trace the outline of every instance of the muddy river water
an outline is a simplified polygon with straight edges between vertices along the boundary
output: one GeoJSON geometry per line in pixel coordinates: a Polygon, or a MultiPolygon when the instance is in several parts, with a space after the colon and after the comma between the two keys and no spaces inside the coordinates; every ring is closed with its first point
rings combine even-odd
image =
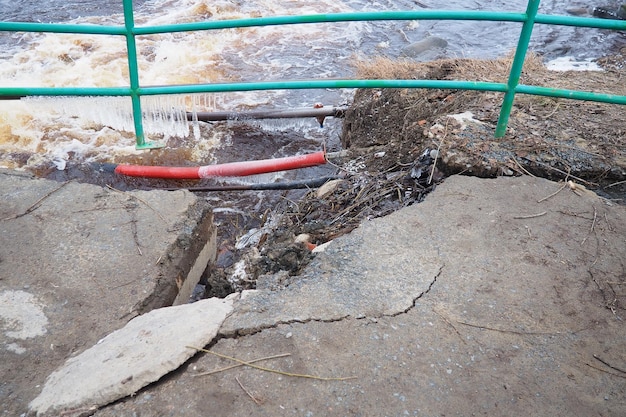
{"type": "MultiPolygon", "coordinates": [[[[138,38],[140,81],[143,85],[354,77],[354,58],[378,56],[398,57],[406,46],[430,36],[444,39],[448,45],[439,55],[451,57],[489,58],[505,55],[515,48],[520,24],[498,22],[444,21],[379,21],[255,28],[146,36],[138,38]]],[[[17,101],[0,101],[0,165],[12,168],[52,165],[61,171],[70,163],[156,159],[135,151],[129,102],[123,98],[115,102],[92,98],[87,100],[32,99],[17,101]]],[[[85,35],[18,33],[0,33],[0,86],[128,86],[124,41],[120,37],[85,35]]],[[[320,0],[314,1],[263,0],[241,1],[156,0],[135,2],[135,18],[138,25],[155,25],[169,23],[279,15],[384,10],[445,9],[524,11],[525,0],[501,1],[320,0]]],[[[236,93],[161,98],[153,105],[166,110],[173,107],[201,110],[245,110],[259,108],[309,107],[318,102],[333,106],[349,103],[353,90],[293,90],[284,91],[236,93]]],[[[226,123],[209,126],[167,126],[150,124],[155,120],[146,120],[146,128],[151,138],[166,143],[170,150],[159,163],[216,163],[215,149],[224,145],[232,147],[244,127],[226,123]]],[[[96,1],[56,0],[34,2],[1,0],[0,20],[108,24],[122,24],[122,1],[96,1]]],[[[549,59],[567,55],[580,60],[597,58],[617,48],[624,39],[623,34],[602,30],[537,25],[531,44],[531,49],[549,59]]],[[[305,149],[323,141],[330,146],[336,145],[341,124],[329,120],[322,132],[314,120],[257,123],[250,127],[266,135],[289,131],[293,140],[303,140],[305,149]]],[[[565,14],[574,9],[591,10],[597,5],[587,1],[541,1],[540,14],[565,14]]],[[[254,143],[249,148],[232,149],[243,158],[261,153],[254,143]]],[[[277,146],[273,157],[295,150],[289,146],[277,146]]]]}

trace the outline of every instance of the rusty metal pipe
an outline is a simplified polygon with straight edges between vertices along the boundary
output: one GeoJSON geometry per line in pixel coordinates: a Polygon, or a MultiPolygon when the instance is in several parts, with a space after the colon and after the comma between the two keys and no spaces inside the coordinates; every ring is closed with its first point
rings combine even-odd
{"type": "MultiPolygon", "coordinates": [[[[284,118],[331,117],[344,117],[347,107],[331,107],[323,108],[300,108],[284,110],[265,110],[241,112],[196,112],[196,116],[197,120],[206,122],[213,121],[236,120],[278,119],[284,118]]],[[[194,114],[187,111],[187,120],[192,121],[194,118],[194,114]]]]}

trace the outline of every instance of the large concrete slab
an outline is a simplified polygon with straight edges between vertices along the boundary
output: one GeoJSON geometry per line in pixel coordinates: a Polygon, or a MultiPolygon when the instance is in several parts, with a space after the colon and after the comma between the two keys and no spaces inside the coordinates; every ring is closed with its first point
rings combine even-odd
{"type": "Polygon", "coordinates": [[[237,293],[223,299],[213,298],[176,306],[159,308],[133,319],[124,327],[108,335],[91,348],[67,360],[65,364],[49,376],[40,395],[28,405],[39,415],[49,415],[67,413],[73,414],[78,410],[92,410],[124,397],[133,395],[140,389],[176,369],[197,352],[196,347],[205,346],[214,338],[227,315],[231,312],[237,293]]]}
{"type": "Polygon", "coordinates": [[[339,238],[307,268],[302,277],[281,291],[262,290],[249,296],[236,306],[234,314],[224,323],[222,339],[211,345],[211,351],[248,360],[284,353],[291,356],[262,362],[261,366],[321,377],[356,377],[350,380],[336,381],[282,375],[249,368],[239,368],[204,376],[197,375],[233,364],[212,354],[197,356],[173,376],[140,392],[137,396],[99,410],[95,416],[305,416],[328,415],[352,416],[451,415],[626,415],[624,296],[610,290],[623,287],[626,280],[626,207],[611,204],[582,189],[561,188],[561,184],[531,177],[488,179],[450,177],[422,203],[366,223],[352,235],[339,238]]]}
{"type": "Polygon", "coordinates": [[[11,171],[0,171],[0,376],[0,399],[2,415],[17,416],[26,411],[28,403],[38,395],[47,376],[67,359],[83,351],[111,332],[122,327],[136,315],[173,302],[181,288],[185,289],[190,271],[202,271],[215,252],[215,230],[209,208],[191,193],[180,191],[173,192],[141,191],[123,193],[112,189],[72,182],[61,183],[39,179],[11,171]]]}
{"type": "Polygon", "coordinates": [[[348,235],[330,243],[323,252],[319,254],[299,277],[283,291],[260,290],[248,292],[238,305],[236,310],[225,322],[220,331],[223,335],[244,334],[281,323],[316,320],[333,321],[348,317],[376,317],[399,314],[411,308],[416,300],[430,288],[443,266],[436,247],[426,245],[419,248],[419,262],[415,261],[416,253],[408,249],[414,240],[414,231],[405,225],[413,220],[409,211],[401,211],[394,214],[392,220],[366,223],[348,235]]]}

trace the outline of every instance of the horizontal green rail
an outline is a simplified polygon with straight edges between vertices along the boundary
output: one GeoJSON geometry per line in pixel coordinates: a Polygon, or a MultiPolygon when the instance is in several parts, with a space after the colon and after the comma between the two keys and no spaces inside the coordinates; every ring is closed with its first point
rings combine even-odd
{"type": "MultiPolygon", "coordinates": [[[[407,20],[450,20],[523,22],[527,19],[524,13],[504,12],[472,11],[427,10],[429,11],[395,11],[342,13],[250,18],[153,26],[135,27],[133,31],[134,35],[146,35],[166,33],[268,26],[315,23],[334,23],[360,21],[407,20]]],[[[89,34],[110,35],[126,35],[126,28],[122,26],[105,26],[101,25],[37,23],[21,22],[0,22],[0,31],[35,32],[89,34]]],[[[582,27],[617,30],[625,30],[625,21],[580,17],[536,14],[535,23],[554,25],[582,27]]]]}
{"type": "MultiPolygon", "coordinates": [[[[507,92],[507,84],[501,83],[443,80],[396,80],[392,79],[362,80],[348,79],[344,80],[318,80],[296,81],[241,83],[225,83],[161,86],[157,87],[143,87],[139,89],[140,96],[175,94],[184,94],[274,90],[300,89],[367,88],[421,88],[467,90],[502,92],[507,92]]],[[[119,96],[128,95],[128,88],[101,88],[33,87],[31,88],[5,88],[6,95],[15,97],[34,96],[119,96]]],[[[515,92],[519,93],[589,101],[593,101],[626,105],[626,96],[524,85],[515,86],[515,92]]]]}
{"type": "Polygon", "coordinates": [[[144,141],[140,96],[154,95],[208,93],[263,90],[347,88],[425,88],[491,91],[505,93],[495,136],[500,137],[505,134],[515,94],[519,93],[626,105],[626,96],[574,90],[556,89],[537,86],[520,85],[519,81],[530,38],[535,24],[561,25],[626,31],[626,21],[538,14],[539,0],[529,0],[525,13],[481,11],[443,10],[393,11],[342,13],[263,17],[152,26],[135,27],[134,22],[132,0],[123,0],[124,10],[124,26],[114,26],[9,22],[0,22],[0,31],[49,32],[124,36],[126,40],[129,71],[129,86],[123,87],[0,87],[0,97],[49,96],[129,96],[132,101],[134,122],[138,148],[150,148],[158,145],[144,141]],[[386,20],[465,20],[514,22],[523,24],[507,83],[446,80],[374,80],[352,79],[249,82],[158,86],[141,86],[139,82],[136,41],[137,36],[167,33],[282,25],[386,20]]]}

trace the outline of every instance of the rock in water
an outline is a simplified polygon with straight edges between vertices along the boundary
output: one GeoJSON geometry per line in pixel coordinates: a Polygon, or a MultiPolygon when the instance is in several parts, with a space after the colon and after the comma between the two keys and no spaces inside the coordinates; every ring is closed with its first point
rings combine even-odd
{"type": "Polygon", "coordinates": [[[615,20],[619,19],[618,15],[615,11],[611,10],[611,6],[605,6],[603,7],[594,7],[592,14],[595,18],[596,17],[604,19],[615,19],[615,20]]]}
{"type": "Polygon", "coordinates": [[[64,365],[52,373],[47,379],[41,394],[30,403],[29,407],[39,415],[60,415],[64,410],[83,408],[93,409],[130,395],[175,369],[197,352],[188,346],[204,347],[215,337],[222,323],[232,310],[236,295],[232,295],[224,299],[213,298],[199,301],[195,303],[157,309],[133,319],[124,327],[108,335],[91,348],[78,355],[67,360],[64,365]]]}
{"type": "Polygon", "coordinates": [[[405,47],[401,51],[401,55],[408,57],[415,58],[427,52],[440,51],[447,47],[448,43],[444,38],[434,37],[428,37],[420,41],[411,44],[405,47]]]}
{"type": "Polygon", "coordinates": [[[574,8],[570,8],[566,9],[566,13],[576,16],[584,16],[589,14],[589,10],[587,8],[581,7],[572,7],[574,8]]]}

